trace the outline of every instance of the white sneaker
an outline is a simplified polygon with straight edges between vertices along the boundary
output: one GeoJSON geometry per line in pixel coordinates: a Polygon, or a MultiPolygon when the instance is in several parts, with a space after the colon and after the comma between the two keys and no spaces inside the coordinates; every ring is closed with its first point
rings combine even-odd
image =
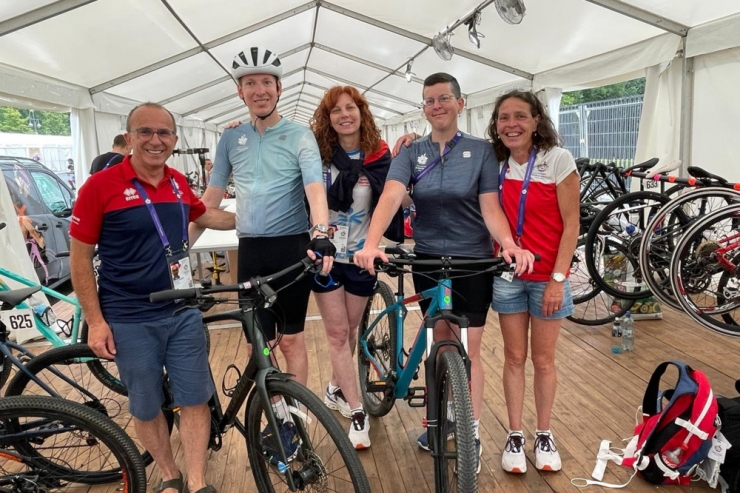
{"type": "Polygon", "coordinates": [[[504,471],[511,473],[517,473],[522,474],[526,472],[527,464],[524,448],[525,440],[523,434],[519,432],[510,432],[502,455],[502,467],[504,471]]]}
{"type": "Polygon", "coordinates": [[[371,443],[369,435],[369,430],[370,426],[367,414],[363,411],[356,411],[352,416],[349,431],[349,439],[356,450],[362,450],[370,447],[371,443]]]}
{"type": "Polygon", "coordinates": [[[559,471],[561,468],[561,459],[558,451],[554,443],[554,440],[550,432],[537,432],[535,438],[534,449],[536,460],[536,469],[543,471],[559,471]]]}
{"type": "Polygon", "coordinates": [[[334,392],[329,392],[329,386],[327,386],[325,393],[324,404],[330,409],[338,411],[346,418],[351,418],[352,414],[351,409],[342,392],[340,387],[337,387],[334,392]]]}

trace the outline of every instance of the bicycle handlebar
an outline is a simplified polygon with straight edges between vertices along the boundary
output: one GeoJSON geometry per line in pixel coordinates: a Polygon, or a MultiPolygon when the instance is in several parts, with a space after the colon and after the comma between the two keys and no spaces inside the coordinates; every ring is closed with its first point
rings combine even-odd
{"type": "Polygon", "coordinates": [[[251,278],[249,281],[243,283],[231,285],[219,285],[215,286],[194,288],[165,290],[151,293],[149,298],[151,302],[155,302],[184,299],[197,299],[207,295],[218,293],[248,291],[259,291],[266,301],[270,303],[274,302],[277,294],[268,284],[278,279],[297,269],[302,268],[304,272],[299,275],[301,277],[310,272],[318,272],[321,268],[321,264],[314,264],[314,261],[307,257],[300,261],[276,273],[266,276],[259,276],[251,278]]]}
{"type": "MultiPolygon", "coordinates": [[[[394,245],[386,248],[386,253],[393,254],[399,254],[403,256],[402,258],[389,258],[389,262],[384,262],[377,257],[374,262],[375,270],[380,271],[384,271],[395,266],[410,265],[437,266],[448,269],[463,265],[485,265],[489,267],[485,271],[498,271],[502,272],[514,269],[515,263],[507,264],[503,257],[499,257],[484,259],[454,259],[447,257],[441,257],[437,259],[420,260],[416,259],[412,251],[398,245],[394,245]]],[[[540,254],[534,254],[535,262],[540,260],[540,254]]],[[[353,255],[349,255],[350,262],[353,262],[353,255]]]]}

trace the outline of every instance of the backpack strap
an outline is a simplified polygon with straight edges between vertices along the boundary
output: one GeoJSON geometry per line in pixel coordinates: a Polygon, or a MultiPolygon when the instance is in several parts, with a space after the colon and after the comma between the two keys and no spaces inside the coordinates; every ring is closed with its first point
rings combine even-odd
{"type": "Polygon", "coordinates": [[[658,414],[663,411],[662,400],[663,397],[673,399],[675,395],[680,395],[686,392],[695,393],[697,386],[689,374],[690,367],[682,362],[676,361],[668,361],[660,364],[655,370],[652,375],[645,393],[642,407],[644,416],[652,416],[658,414]],[[665,372],[669,365],[676,367],[679,373],[679,376],[676,388],[661,392],[659,388],[661,378],[665,372]],[[693,385],[694,389],[687,388],[693,385]]]}

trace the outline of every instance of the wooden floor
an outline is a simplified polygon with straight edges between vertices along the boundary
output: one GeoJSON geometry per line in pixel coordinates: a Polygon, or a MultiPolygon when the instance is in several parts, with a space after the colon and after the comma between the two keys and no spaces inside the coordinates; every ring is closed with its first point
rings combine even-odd
{"type": "MultiPolygon", "coordinates": [[[[532,448],[535,418],[531,362],[528,362],[524,422],[529,468],[525,475],[511,475],[501,471],[501,451],[506,438],[507,420],[502,387],[503,346],[496,315],[489,315],[483,342],[483,360],[486,376],[484,404],[480,429],[483,448],[483,465],[479,478],[480,492],[525,491],[536,493],[577,491],[570,480],[590,477],[600,441],[607,438],[618,447],[622,438],[629,437],[634,425],[636,409],[641,402],[648,379],[659,362],[672,359],[681,360],[707,373],[716,394],[735,395],[734,380],[740,377],[740,340],[718,335],[700,327],[684,315],[666,309],[663,320],[635,322],[635,352],[615,355],[610,352],[610,329],[606,327],[585,327],[564,321],[557,347],[558,391],[553,413],[552,428],[563,462],[561,473],[541,473],[535,470],[532,448]]],[[[416,438],[422,431],[423,410],[409,407],[401,400],[386,417],[371,420],[371,449],[359,453],[374,493],[433,492],[432,459],[417,447],[416,438]]],[[[218,452],[210,452],[207,479],[222,493],[239,493],[255,491],[248,464],[244,440],[235,430],[224,436],[224,447],[218,452]]],[[[316,306],[312,300],[305,331],[310,365],[309,388],[322,396],[330,374],[328,350],[322,324],[316,306]]],[[[246,361],[246,344],[239,328],[211,330],[211,361],[219,390],[226,366],[232,362],[243,368],[246,361]]],[[[604,481],[619,483],[626,481],[630,475],[626,469],[610,463],[604,481]]],[[[633,492],[670,491],[636,478],[624,490],[633,492]]],[[[172,436],[179,465],[184,463],[177,431],[172,436]]],[[[707,483],[697,482],[681,491],[710,491],[707,483]]],[[[150,486],[159,484],[159,473],[153,466],[149,468],[150,486]]],[[[418,312],[411,311],[408,326],[418,326],[418,312]]],[[[348,427],[350,421],[335,413],[343,425],[348,427]]],[[[590,486],[585,491],[602,491],[600,487],[590,486]]],[[[666,384],[675,382],[672,372],[666,384]]]]}

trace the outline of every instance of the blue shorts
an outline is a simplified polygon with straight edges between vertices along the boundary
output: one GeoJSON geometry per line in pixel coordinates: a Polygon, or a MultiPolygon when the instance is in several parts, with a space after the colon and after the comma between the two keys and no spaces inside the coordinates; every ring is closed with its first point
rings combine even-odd
{"type": "Polygon", "coordinates": [[[564,293],[562,306],[558,311],[547,317],[543,315],[542,311],[544,290],[549,282],[543,281],[528,281],[515,277],[512,283],[498,277],[495,281],[493,286],[492,309],[500,314],[510,314],[528,312],[532,315],[544,319],[561,319],[574,314],[574,309],[569,280],[564,280],[564,293]]]}
{"type": "Polygon", "coordinates": [[[167,370],[175,406],[193,406],[206,403],[215,392],[215,387],[210,373],[204,328],[200,311],[196,309],[187,309],[171,317],[148,322],[126,323],[110,322],[116,348],[116,361],[122,381],[128,390],[130,411],[133,416],[143,421],[150,421],[157,416],[164,402],[162,383],[163,367],[167,370]]]}
{"type": "Polygon", "coordinates": [[[326,276],[318,276],[318,280],[323,286],[316,281],[316,276],[312,284],[312,290],[316,293],[327,293],[343,287],[347,293],[360,297],[368,297],[373,295],[377,282],[377,278],[371,275],[366,271],[361,269],[353,264],[335,262],[330,273],[333,284],[328,286],[329,278],[326,276]]]}

